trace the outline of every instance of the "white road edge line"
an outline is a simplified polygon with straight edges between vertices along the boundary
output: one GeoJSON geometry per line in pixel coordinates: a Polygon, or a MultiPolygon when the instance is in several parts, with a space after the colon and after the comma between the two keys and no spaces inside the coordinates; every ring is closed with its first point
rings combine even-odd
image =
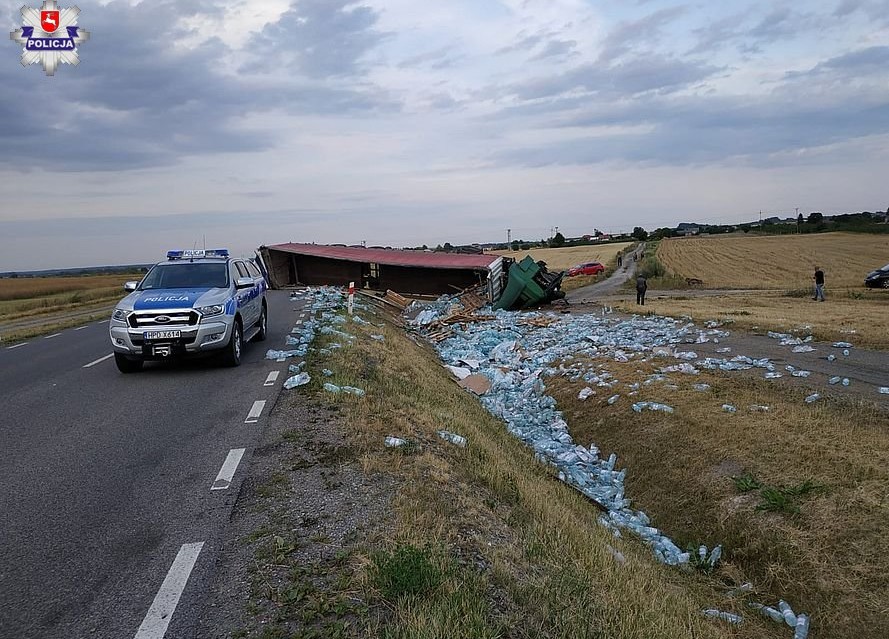
{"type": "Polygon", "coordinates": [[[263,385],[266,386],[272,386],[277,380],[279,375],[279,371],[270,371],[263,385]]]}
{"type": "Polygon", "coordinates": [[[244,423],[256,423],[258,420],[265,406],[266,402],[265,400],[256,400],[250,410],[244,423]]]}
{"type": "Polygon", "coordinates": [[[12,350],[26,345],[30,343],[28,342],[24,342],[11,346],[7,347],[7,350],[12,350]]]}
{"type": "Polygon", "coordinates": [[[143,621],[136,633],[134,639],[163,639],[189,577],[205,542],[183,544],[170,568],[143,621]]]}
{"type": "Polygon", "coordinates": [[[80,331],[85,329],[88,328],[88,325],[86,325],[73,329],[75,331],[80,331]]]}
{"type": "Polygon", "coordinates": [[[58,333],[50,335],[44,337],[44,339],[49,339],[57,337],[61,335],[61,333],[58,333]]]}
{"type": "Polygon", "coordinates": [[[224,490],[230,487],[234,474],[246,449],[242,448],[230,450],[210,490],[224,490]]]}
{"type": "Polygon", "coordinates": [[[84,365],[83,368],[89,368],[109,359],[109,358],[113,357],[114,353],[110,353],[96,360],[84,365]]]}

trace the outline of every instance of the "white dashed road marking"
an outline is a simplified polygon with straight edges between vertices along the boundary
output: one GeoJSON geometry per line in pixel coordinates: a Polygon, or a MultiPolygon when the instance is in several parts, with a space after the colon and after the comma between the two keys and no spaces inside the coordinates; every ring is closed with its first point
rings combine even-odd
{"type": "Polygon", "coordinates": [[[44,337],[44,339],[51,339],[57,337],[61,335],[61,333],[58,333],[50,335],[44,337]]]}
{"type": "Polygon", "coordinates": [[[183,544],[177,554],[154,600],[136,634],[134,639],[163,639],[182,593],[203,546],[204,542],[183,544]]]}
{"type": "Polygon", "coordinates": [[[94,366],[113,357],[113,353],[104,356],[83,366],[83,368],[89,368],[94,366]]]}
{"type": "Polygon", "coordinates": [[[245,420],[245,423],[256,423],[258,420],[264,408],[266,401],[264,400],[256,400],[253,404],[245,420]]]}
{"type": "Polygon", "coordinates": [[[265,381],[263,386],[272,386],[277,379],[279,375],[279,371],[270,371],[265,381]]]}
{"type": "Polygon", "coordinates": [[[7,350],[12,350],[26,345],[30,343],[28,342],[24,342],[11,346],[7,347],[7,350]]]}
{"type": "Polygon", "coordinates": [[[230,450],[210,490],[224,490],[230,487],[233,476],[236,471],[245,450],[244,448],[230,450]]]}
{"type": "Polygon", "coordinates": [[[83,326],[73,329],[75,331],[80,331],[85,329],[88,328],[88,325],[84,325],[86,326],[83,326]]]}

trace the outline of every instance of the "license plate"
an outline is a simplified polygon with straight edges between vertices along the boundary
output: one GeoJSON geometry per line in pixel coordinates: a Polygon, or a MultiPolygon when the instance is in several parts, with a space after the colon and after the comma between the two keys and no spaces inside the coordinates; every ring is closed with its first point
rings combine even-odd
{"type": "Polygon", "coordinates": [[[146,340],[152,340],[173,339],[181,337],[181,331],[177,330],[169,330],[165,331],[147,331],[143,333],[143,338],[146,340]]]}

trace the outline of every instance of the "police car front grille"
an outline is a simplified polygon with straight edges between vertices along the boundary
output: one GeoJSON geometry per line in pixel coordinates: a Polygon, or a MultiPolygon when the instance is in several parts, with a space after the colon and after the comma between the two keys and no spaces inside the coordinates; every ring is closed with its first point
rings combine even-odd
{"type": "Polygon", "coordinates": [[[150,328],[161,329],[166,326],[197,325],[200,318],[199,314],[195,311],[186,309],[182,310],[165,312],[159,311],[137,311],[129,315],[129,325],[133,328],[150,328]],[[156,321],[158,317],[165,317],[169,320],[161,322],[156,321]]]}

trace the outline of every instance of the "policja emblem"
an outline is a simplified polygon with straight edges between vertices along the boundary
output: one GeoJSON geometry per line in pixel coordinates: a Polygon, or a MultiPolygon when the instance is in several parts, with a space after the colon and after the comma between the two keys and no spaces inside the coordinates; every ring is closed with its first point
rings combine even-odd
{"type": "Polygon", "coordinates": [[[21,10],[23,21],[22,27],[10,33],[10,39],[23,46],[21,61],[23,66],[39,63],[43,66],[46,75],[52,76],[60,63],[75,65],[80,63],[77,46],[89,39],[90,33],[78,27],[76,23],[80,10],[76,7],[60,9],[54,0],[45,0],[40,10],[24,7],[21,10]]]}

